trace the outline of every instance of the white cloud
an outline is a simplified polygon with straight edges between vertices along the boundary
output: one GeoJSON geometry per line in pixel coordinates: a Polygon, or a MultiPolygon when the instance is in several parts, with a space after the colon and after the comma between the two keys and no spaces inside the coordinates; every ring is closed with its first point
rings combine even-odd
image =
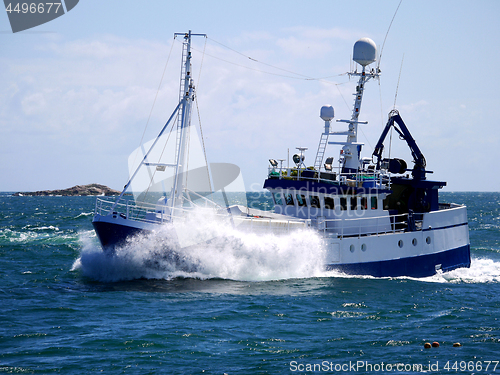
{"type": "MultiPolygon", "coordinates": [[[[138,144],[148,117],[172,42],[161,43],[140,39],[128,39],[107,35],[75,40],[47,37],[45,41],[32,46],[32,58],[18,57],[0,57],[0,101],[0,130],[4,135],[0,140],[2,160],[18,159],[29,168],[32,189],[61,188],[72,183],[101,182],[116,188],[123,185],[126,175],[126,157],[138,144]],[[73,165],[78,165],[78,170],[69,175],[54,167],[58,162],[66,172],[73,165]]],[[[297,27],[283,30],[279,37],[265,32],[244,33],[233,36],[227,44],[242,54],[236,53],[208,39],[203,58],[204,40],[197,41],[193,50],[193,76],[197,82],[202,58],[203,66],[198,95],[199,107],[209,157],[238,164],[248,185],[262,182],[266,172],[267,159],[286,157],[287,149],[293,154],[297,145],[309,147],[307,159],[313,160],[323,123],[319,117],[320,106],[331,103],[335,108],[337,118],[350,118],[355,80],[334,75],[346,72],[353,41],[362,35],[352,30],[297,27]],[[315,77],[332,76],[331,83],[287,78],[294,74],[273,67],[315,77]],[[338,86],[333,82],[337,79],[347,84],[338,86]],[[247,55],[262,62],[251,60],[247,55]]],[[[465,111],[479,106],[464,100],[444,102],[427,86],[427,92],[398,97],[398,108],[431,164],[445,170],[450,161],[441,161],[446,146],[449,159],[459,158],[465,154],[475,155],[472,149],[490,148],[497,135],[489,135],[487,141],[476,129],[485,130],[488,119],[478,111],[465,111]]],[[[169,116],[177,102],[181,41],[176,41],[148,128],[146,140],[154,137],[169,116]]],[[[370,82],[364,97],[362,117],[370,123],[362,129],[372,145],[376,142],[387,115],[387,108],[383,110],[381,126],[378,83],[370,82]]],[[[13,175],[4,189],[29,189],[25,175],[13,175]]],[[[394,103],[394,92],[382,95],[383,103],[394,103]]],[[[0,162],[0,173],[10,168],[6,162],[0,162]]],[[[397,77],[398,71],[384,72],[388,77],[397,77]]],[[[413,87],[410,80],[404,87],[413,87]]],[[[337,131],[343,125],[335,124],[337,131]]]]}

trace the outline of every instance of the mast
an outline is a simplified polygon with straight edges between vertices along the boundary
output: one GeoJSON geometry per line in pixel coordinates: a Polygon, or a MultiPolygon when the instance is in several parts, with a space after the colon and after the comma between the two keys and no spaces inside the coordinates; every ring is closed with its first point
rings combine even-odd
{"type": "Polygon", "coordinates": [[[191,36],[202,36],[206,37],[206,34],[193,34],[190,29],[188,33],[175,33],[174,38],[178,35],[184,35],[180,82],[179,99],[181,106],[177,129],[176,149],[175,156],[176,156],[174,182],[171,195],[170,204],[172,208],[176,205],[182,205],[182,200],[184,191],[187,185],[187,152],[189,136],[189,128],[191,120],[191,108],[195,93],[195,89],[191,73],[191,36]]]}
{"type": "Polygon", "coordinates": [[[354,47],[353,60],[362,66],[362,72],[355,71],[348,73],[351,76],[360,76],[356,88],[354,104],[352,114],[350,120],[337,120],[337,122],[344,122],[349,124],[347,132],[339,132],[330,134],[347,135],[346,142],[327,142],[330,144],[338,144],[343,145],[341,153],[342,169],[342,173],[357,173],[359,166],[359,162],[361,150],[363,143],[359,143],[357,137],[358,124],[367,124],[367,122],[358,120],[360,112],[365,85],[370,79],[379,77],[380,73],[379,68],[368,70],[365,68],[376,60],[376,45],[370,38],[362,38],[355,43],[354,47]]]}
{"type": "Polygon", "coordinates": [[[367,73],[363,65],[361,73],[355,72],[349,73],[350,76],[360,76],[356,87],[355,98],[352,114],[350,120],[336,120],[339,122],[345,122],[349,124],[346,143],[342,149],[342,154],[344,158],[342,172],[345,173],[357,173],[359,166],[359,159],[363,143],[359,143],[357,138],[358,124],[367,124],[367,121],[358,121],[363,97],[365,83],[371,78],[378,76],[378,73],[371,72],[367,73]]]}

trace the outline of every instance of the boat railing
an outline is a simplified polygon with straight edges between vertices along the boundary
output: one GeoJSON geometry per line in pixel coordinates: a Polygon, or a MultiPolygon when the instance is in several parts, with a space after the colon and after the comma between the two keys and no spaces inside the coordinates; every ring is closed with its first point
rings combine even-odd
{"type": "Polygon", "coordinates": [[[294,167],[290,168],[268,167],[268,177],[272,179],[299,180],[301,181],[306,180],[321,182],[336,185],[346,185],[354,187],[370,187],[381,186],[387,183],[388,175],[384,174],[379,171],[371,170],[361,171],[357,173],[343,173],[331,171],[318,171],[311,167],[307,168],[300,168],[294,167]]]}
{"type": "Polygon", "coordinates": [[[115,204],[115,199],[106,199],[98,198],[96,201],[95,213],[103,216],[111,214],[120,216],[125,219],[132,219],[140,221],[156,221],[151,218],[148,218],[148,214],[155,214],[155,206],[154,204],[142,202],[138,204],[132,199],[123,199],[115,204]]]}
{"type": "Polygon", "coordinates": [[[318,219],[316,222],[316,228],[323,232],[325,236],[331,235],[335,235],[340,238],[347,237],[361,237],[371,235],[381,235],[393,233],[412,231],[422,231],[423,214],[409,214],[407,213],[385,216],[343,219],[318,219]]]}
{"type": "MultiPolygon", "coordinates": [[[[346,237],[360,237],[370,235],[381,235],[391,233],[422,230],[423,214],[415,213],[398,214],[394,215],[358,218],[330,219],[323,218],[314,220],[294,218],[288,219],[281,219],[253,216],[231,216],[224,208],[213,210],[214,217],[230,219],[235,227],[244,224],[243,228],[247,228],[253,231],[270,228],[275,232],[285,233],[295,229],[311,227],[323,232],[325,236],[334,235],[341,238],[346,237]]],[[[156,211],[156,205],[148,203],[136,204],[132,199],[124,200],[115,204],[114,200],[98,198],[96,202],[95,213],[103,216],[110,215],[126,219],[144,222],[164,223],[171,220],[184,219],[188,213],[192,213],[193,209],[185,208],[175,208],[172,214],[162,211],[156,211]]]]}
{"type": "MultiPolygon", "coordinates": [[[[144,222],[164,223],[171,220],[182,220],[188,217],[188,213],[193,213],[193,208],[173,208],[173,215],[157,208],[158,206],[148,203],[142,203],[136,204],[133,199],[126,199],[119,202],[115,205],[114,199],[105,199],[99,198],[96,200],[95,213],[104,216],[111,215],[125,219],[144,222]]],[[[232,216],[227,209],[217,205],[213,206],[203,205],[199,205],[195,208],[209,209],[214,218],[218,218],[224,220],[238,228],[241,224],[245,230],[249,228],[253,231],[257,231],[271,228],[273,232],[280,233],[284,233],[291,230],[309,227],[311,226],[311,220],[295,218],[285,219],[278,219],[251,215],[243,216],[236,215],[232,216]]]]}
{"type": "MultiPolygon", "coordinates": [[[[185,207],[175,207],[171,211],[164,206],[159,207],[155,204],[144,202],[136,202],[132,199],[123,199],[115,204],[115,201],[111,199],[104,199],[98,198],[96,201],[95,213],[104,216],[108,215],[119,216],[125,219],[137,221],[156,223],[163,223],[171,220],[180,218],[185,216],[186,213],[193,211],[194,206],[189,208],[185,207]]],[[[196,205],[196,207],[207,208],[207,205],[196,205]]]]}

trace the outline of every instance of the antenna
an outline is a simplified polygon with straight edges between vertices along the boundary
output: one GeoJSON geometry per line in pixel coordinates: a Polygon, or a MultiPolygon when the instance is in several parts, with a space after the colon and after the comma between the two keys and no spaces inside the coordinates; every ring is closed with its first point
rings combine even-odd
{"type": "Polygon", "coordinates": [[[395,109],[396,105],[396,102],[398,91],[401,75],[403,65],[404,57],[404,53],[403,56],[402,60],[399,74],[398,81],[396,89],[395,97],[394,101],[394,105],[393,109],[395,109]]]}
{"type": "Polygon", "coordinates": [[[381,61],[382,54],[385,44],[387,37],[393,22],[397,13],[402,2],[402,0],[400,0],[389,26],[385,37],[382,46],[380,53],[379,60],[377,67],[377,70],[379,70],[379,68],[381,61]]]}

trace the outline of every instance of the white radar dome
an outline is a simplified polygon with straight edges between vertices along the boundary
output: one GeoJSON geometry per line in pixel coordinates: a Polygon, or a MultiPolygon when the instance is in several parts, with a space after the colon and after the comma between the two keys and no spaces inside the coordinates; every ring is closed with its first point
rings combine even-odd
{"type": "Polygon", "coordinates": [[[324,121],[331,121],[334,117],[334,110],[333,106],[329,105],[324,105],[326,106],[321,107],[320,116],[324,121]]]}
{"type": "Polygon", "coordinates": [[[353,53],[353,60],[362,66],[366,66],[376,61],[377,48],[375,42],[369,38],[361,38],[354,44],[353,53]]]}

